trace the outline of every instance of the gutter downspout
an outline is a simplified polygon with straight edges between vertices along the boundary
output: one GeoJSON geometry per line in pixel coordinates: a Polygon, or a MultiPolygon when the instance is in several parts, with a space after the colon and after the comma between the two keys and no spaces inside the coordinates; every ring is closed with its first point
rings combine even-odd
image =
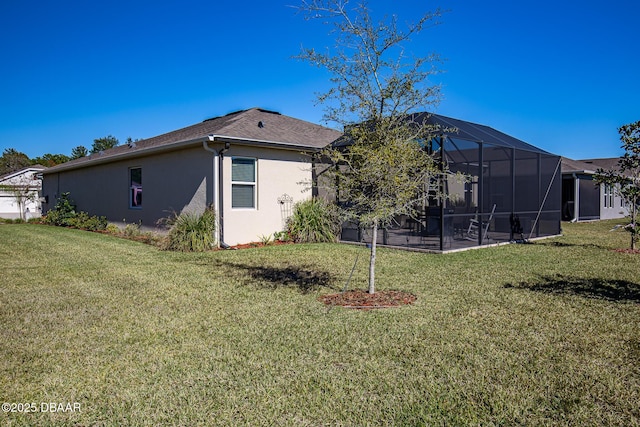
{"type": "Polygon", "coordinates": [[[224,249],[229,248],[229,245],[224,242],[224,220],[223,175],[223,165],[224,153],[229,149],[229,145],[228,141],[223,149],[216,150],[208,146],[208,142],[213,142],[221,135],[209,135],[207,140],[203,140],[203,148],[208,151],[214,154],[213,169],[213,178],[217,180],[217,185],[213,185],[213,198],[214,208],[216,212],[217,232],[217,246],[224,249]]]}

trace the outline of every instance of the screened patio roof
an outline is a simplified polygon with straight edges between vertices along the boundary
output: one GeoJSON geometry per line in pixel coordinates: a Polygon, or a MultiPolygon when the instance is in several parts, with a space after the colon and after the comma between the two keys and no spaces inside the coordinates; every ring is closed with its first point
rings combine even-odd
{"type": "Polygon", "coordinates": [[[428,123],[435,125],[445,130],[442,134],[452,139],[461,139],[476,142],[491,144],[495,146],[513,148],[543,154],[552,154],[539,148],[487,126],[436,114],[420,113],[416,118],[416,122],[421,122],[426,119],[428,123]],[[455,129],[452,131],[447,129],[455,129]]]}
{"type": "MultiPolygon", "coordinates": [[[[436,134],[445,136],[452,140],[462,140],[477,143],[490,144],[496,147],[515,149],[540,154],[549,155],[553,154],[485,125],[474,123],[437,114],[424,112],[411,115],[411,120],[417,123],[422,123],[426,120],[428,124],[434,125],[442,130],[436,134]]],[[[345,147],[350,145],[350,139],[344,135],[333,143],[333,147],[345,147]]]]}

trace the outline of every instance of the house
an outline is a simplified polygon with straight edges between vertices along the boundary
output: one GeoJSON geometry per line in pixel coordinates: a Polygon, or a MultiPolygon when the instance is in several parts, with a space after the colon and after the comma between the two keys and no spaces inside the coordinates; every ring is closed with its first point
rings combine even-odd
{"type": "Polygon", "coordinates": [[[10,219],[27,219],[41,216],[41,208],[40,197],[42,186],[41,174],[46,168],[40,165],[34,165],[5,175],[0,177],[0,217],[10,219]]]}
{"type": "Polygon", "coordinates": [[[566,221],[578,221],[623,218],[629,214],[624,201],[610,185],[597,185],[593,179],[598,168],[606,170],[617,169],[619,158],[612,158],[577,160],[562,157],[562,218],[566,221]]]}
{"type": "MultiPolygon", "coordinates": [[[[469,179],[463,182],[449,174],[439,184],[446,195],[444,200],[434,197],[422,206],[418,217],[412,218],[403,215],[397,218],[393,225],[378,234],[378,244],[438,252],[452,251],[493,244],[559,235],[561,231],[561,182],[560,157],[485,125],[435,114],[420,113],[412,117],[414,121],[435,126],[438,130],[434,139],[426,145],[451,173],[462,173],[469,179]]],[[[371,241],[370,231],[360,229],[357,224],[348,224],[343,228],[342,239],[349,241],[371,241]]]]}
{"type": "Polygon", "coordinates": [[[219,243],[231,245],[250,242],[280,230],[294,203],[311,197],[310,185],[314,178],[310,154],[328,145],[340,136],[340,132],[264,109],[254,108],[217,117],[161,135],[119,146],[44,170],[43,192],[46,210],[54,208],[56,199],[66,191],[79,210],[104,217],[116,224],[137,223],[146,228],[154,228],[161,219],[180,212],[201,212],[211,205],[217,213],[219,243]]]}

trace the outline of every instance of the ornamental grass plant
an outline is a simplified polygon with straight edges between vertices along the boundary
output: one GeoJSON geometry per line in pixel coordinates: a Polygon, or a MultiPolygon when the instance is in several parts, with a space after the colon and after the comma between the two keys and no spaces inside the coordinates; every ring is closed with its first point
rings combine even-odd
{"type": "Polygon", "coordinates": [[[320,198],[312,198],[295,204],[292,213],[287,222],[287,227],[289,234],[295,242],[302,243],[336,242],[340,231],[340,222],[338,212],[336,206],[331,204],[320,198]]]}
{"type": "Polygon", "coordinates": [[[215,244],[216,216],[215,211],[211,208],[207,208],[203,213],[189,212],[183,212],[179,214],[175,214],[166,222],[170,227],[162,248],[166,250],[185,252],[200,252],[209,250],[213,248],[215,244]]]}

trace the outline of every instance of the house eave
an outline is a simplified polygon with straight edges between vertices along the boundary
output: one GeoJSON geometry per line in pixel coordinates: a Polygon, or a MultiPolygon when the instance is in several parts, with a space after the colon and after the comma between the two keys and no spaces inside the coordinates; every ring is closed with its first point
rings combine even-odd
{"type": "Polygon", "coordinates": [[[227,142],[231,144],[238,144],[246,146],[250,146],[264,148],[270,148],[294,151],[303,152],[318,152],[323,148],[291,143],[265,140],[240,138],[221,135],[216,135],[216,141],[221,142],[227,142]]]}
{"type": "Polygon", "coordinates": [[[591,170],[566,170],[561,172],[563,173],[561,174],[579,174],[592,175],[596,174],[596,172],[591,170]]]}
{"type": "MultiPolygon", "coordinates": [[[[107,155],[93,154],[91,159],[80,163],[70,164],[63,164],[44,170],[42,174],[50,174],[89,167],[133,158],[142,157],[164,152],[173,151],[191,146],[198,146],[205,142],[210,142],[210,137],[201,137],[193,139],[185,140],[153,147],[139,149],[134,151],[120,153],[112,155],[107,155]]],[[[320,148],[291,143],[262,140],[256,140],[220,135],[216,135],[215,142],[227,143],[248,146],[279,149],[310,153],[320,151],[320,148]]]]}
{"type": "Polygon", "coordinates": [[[47,169],[44,167],[28,167],[12,172],[2,176],[0,176],[0,182],[6,181],[11,179],[22,174],[30,172],[42,172],[47,169]]]}

